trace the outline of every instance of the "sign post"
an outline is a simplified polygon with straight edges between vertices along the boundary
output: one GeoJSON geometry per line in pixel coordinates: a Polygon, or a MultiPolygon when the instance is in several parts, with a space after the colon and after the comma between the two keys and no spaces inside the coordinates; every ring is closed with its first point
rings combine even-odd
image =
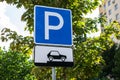
{"type": "Polygon", "coordinates": [[[55,67],[52,67],[52,80],[56,80],[56,74],[55,67]]]}
{"type": "Polygon", "coordinates": [[[56,76],[55,67],[58,66],[69,67],[73,66],[73,55],[72,44],[73,46],[72,37],[72,15],[71,10],[67,9],[59,8],[50,7],[42,6],[38,6],[38,5],[34,7],[34,44],[35,42],[34,51],[34,62],[36,66],[52,66],[52,80],[56,80],[56,76]]]}

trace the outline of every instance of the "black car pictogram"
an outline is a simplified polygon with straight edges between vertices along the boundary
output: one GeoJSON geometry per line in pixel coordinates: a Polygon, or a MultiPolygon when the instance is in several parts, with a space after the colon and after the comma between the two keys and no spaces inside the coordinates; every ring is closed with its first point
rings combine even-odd
{"type": "Polygon", "coordinates": [[[58,52],[60,51],[53,50],[49,52],[47,56],[49,59],[49,61],[53,61],[53,59],[62,59],[60,60],[64,62],[67,57],[64,55],[62,55],[58,52]]]}

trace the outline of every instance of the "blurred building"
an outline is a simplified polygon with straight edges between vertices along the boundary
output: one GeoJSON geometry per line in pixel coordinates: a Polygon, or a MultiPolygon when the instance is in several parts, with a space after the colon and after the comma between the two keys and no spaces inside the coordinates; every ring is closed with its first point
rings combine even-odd
{"type": "Polygon", "coordinates": [[[108,24],[111,23],[111,22],[116,20],[116,21],[120,22],[120,0],[104,0],[104,3],[103,1],[102,6],[101,4],[99,9],[100,15],[105,15],[107,19],[107,22],[108,24]]]}
{"type": "MultiPolygon", "coordinates": [[[[120,22],[120,0],[104,0],[102,4],[100,5],[99,10],[100,15],[105,15],[107,19],[107,23],[105,24],[108,24],[112,22],[112,21],[116,21],[120,22]]],[[[101,30],[104,30],[102,28],[101,26],[101,30]]]]}

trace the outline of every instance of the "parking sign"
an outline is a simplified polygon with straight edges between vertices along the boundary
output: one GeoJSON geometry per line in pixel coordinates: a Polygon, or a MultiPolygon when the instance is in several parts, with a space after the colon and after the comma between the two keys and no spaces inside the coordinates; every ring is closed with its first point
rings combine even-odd
{"type": "Polygon", "coordinates": [[[73,52],[72,48],[64,47],[58,47],[48,46],[44,46],[36,45],[34,48],[34,53],[35,51],[34,58],[34,62],[36,66],[64,66],[69,67],[73,66],[74,62],[73,64],[73,52]]]}
{"type": "Polygon", "coordinates": [[[72,46],[72,20],[71,11],[69,9],[55,8],[51,7],[39,6],[35,6],[34,9],[34,25],[35,35],[34,40],[35,44],[39,44],[52,45],[70,46],[72,46]]]}

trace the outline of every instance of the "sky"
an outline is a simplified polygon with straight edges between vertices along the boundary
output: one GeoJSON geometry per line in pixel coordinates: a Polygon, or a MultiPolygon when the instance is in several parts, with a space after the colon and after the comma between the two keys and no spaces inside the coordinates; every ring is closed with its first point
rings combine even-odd
{"type": "Polygon", "coordinates": [[[25,11],[25,9],[23,7],[19,9],[18,10],[15,6],[9,5],[4,2],[2,3],[0,3],[0,30],[4,28],[5,27],[9,28],[16,31],[20,34],[25,34],[21,31],[24,31],[25,22],[22,22],[21,20],[21,16],[25,11]]]}
{"type": "MultiPolygon", "coordinates": [[[[97,17],[99,17],[99,8],[95,9],[92,13],[88,13],[85,17],[92,18],[93,19],[97,17]]],[[[100,24],[97,24],[98,32],[94,33],[88,34],[89,37],[92,37],[99,36],[101,32],[100,24]]]]}
{"type": "MultiPolygon", "coordinates": [[[[2,2],[4,3],[0,2],[0,32],[1,34],[1,30],[6,27],[6,28],[10,28],[12,30],[17,32],[18,34],[26,36],[24,35],[29,35],[27,34],[29,33],[24,31],[25,23],[26,22],[21,21],[21,16],[25,11],[25,9],[23,7],[19,9],[18,10],[15,6],[11,5],[6,4],[8,3],[2,2]]],[[[10,46],[8,45],[10,42],[5,43],[7,42],[4,43],[0,41],[0,46],[3,46],[1,47],[5,46],[7,48],[10,46]]]]}
{"type": "MultiPolygon", "coordinates": [[[[19,8],[17,8],[13,5],[9,5],[5,2],[0,2],[0,33],[2,29],[6,27],[11,29],[12,30],[16,31],[17,33],[24,36],[29,35],[29,33],[24,31],[24,28],[26,23],[22,21],[21,20],[21,16],[25,11],[25,9],[23,7],[18,9],[19,8]]],[[[99,11],[98,13],[99,10],[98,9],[94,10],[92,14],[86,14],[88,15],[84,17],[89,17],[93,18],[98,16],[99,14],[98,15],[99,11]]],[[[8,44],[11,42],[4,43],[0,41],[0,46],[2,46],[3,47],[4,45],[7,49],[9,46],[8,44]]],[[[96,33],[89,35],[92,37],[100,34],[100,31],[96,33]]],[[[98,28],[100,29],[99,26],[98,28]]]]}

